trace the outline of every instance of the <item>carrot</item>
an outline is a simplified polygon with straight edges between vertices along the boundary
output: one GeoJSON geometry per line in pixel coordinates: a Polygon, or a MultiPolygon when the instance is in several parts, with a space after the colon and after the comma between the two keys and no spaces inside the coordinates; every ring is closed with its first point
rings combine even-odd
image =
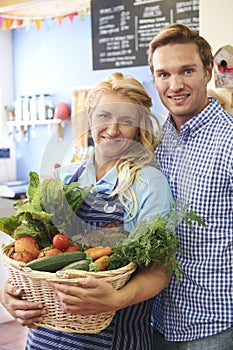
{"type": "Polygon", "coordinates": [[[84,252],[87,254],[89,254],[97,249],[102,248],[104,247],[102,246],[94,246],[96,247],[91,247],[86,249],[84,252]]]}
{"type": "Polygon", "coordinates": [[[110,261],[110,257],[108,255],[104,255],[97,259],[92,263],[93,269],[96,271],[102,271],[106,269],[109,265],[110,261]]]}
{"type": "Polygon", "coordinates": [[[99,258],[103,256],[109,255],[108,256],[112,254],[112,248],[110,247],[102,247],[98,246],[98,247],[89,248],[83,252],[91,256],[92,260],[94,261],[99,258]]]}

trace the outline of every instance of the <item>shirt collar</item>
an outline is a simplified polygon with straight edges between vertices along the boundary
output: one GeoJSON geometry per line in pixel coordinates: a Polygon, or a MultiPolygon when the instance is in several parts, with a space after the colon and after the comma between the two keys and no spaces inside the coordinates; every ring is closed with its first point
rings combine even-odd
{"type": "MultiPolygon", "coordinates": [[[[194,136],[213,119],[216,114],[221,110],[221,106],[217,98],[213,97],[210,97],[209,100],[210,103],[199,113],[192,118],[187,122],[181,126],[181,130],[180,135],[186,134],[187,132],[194,136]]],[[[170,130],[174,132],[175,128],[176,130],[174,121],[170,113],[169,114],[166,123],[170,130]]]]}
{"type": "MultiPolygon", "coordinates": [[[[117,180],[116,166],[115,168],[115,166],[105,174],[105,176],[98,181],[96,183],[96,187],[99,189],[105,189],[107,183],[107,186],[110,190],[111,191],[115,188],[117,180]]],[[[86,171],[90,172],[91,173],[96,177],[96,174],[94,164],[94,151],[93,151],[83,166],[85,167],[86,171]]]]}
{"type": "Polygon", "coordinates": [[[109,170],[107,174],[97,182],[98,183],[96,184],[101,186],[107,183],[108,184],[110,189],[114,189],[115,186],[117,181],[117,175],[115,166],[110,170],[109,170]]]}

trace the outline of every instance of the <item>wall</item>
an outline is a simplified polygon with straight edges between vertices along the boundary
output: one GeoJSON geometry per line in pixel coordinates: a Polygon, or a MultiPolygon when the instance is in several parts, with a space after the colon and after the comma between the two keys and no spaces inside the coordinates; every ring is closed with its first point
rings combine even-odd
{"type": "Polygon", "coordinates": [[[7,117],[4,108],[5,105],[12,103],[13,97],[13,82],[12,59],[12,33],[8,31],[0,31],[0,78],[1,76],[0,85],[0,144],[0,148],[10,148],[10,158],[4,159],[0,159],[0,183],[3,183],[8,180],[13,180],[16,176],[15,149],[14,144],[9,136],[8,131],[6,124],[7,117]]]}
{"type": "MultiPolygon", "coordinates": [[[[209,42],[213,50],[214,55],[220,47],[228,44],[233,46],[233,33],[231,28],[233,9],[233,4],[232,0],[212,0],[211,2],[203,0],[200,0],[200,32],[209,42]]],[[[229,101],[231,92],[233,94],[233,89],[225,89],[219,88],[215,89],[214,79],[213,78],[209,84],[209,89],[214,89],[217,94],[222,98],[225,103],[225,107],[229,112],[233,114],[233,108],[229,101]]]]}
{"type": "Polygon", "coordinates": [[[201,35],[205,37],[211,45],[214,53],[222,46],[228,44],[233,45],[233,33],[231,29],[232,18],[233,8],[233,4],[232,0],[212,0],[211,2],[204,0],[200,0],[200,31],[201,35]]]}
{"type": "MultiPolygon", "coordinates": [[[[22,28],[13,32],[14,72],[15,98],[20,96],[44,93],[54,94],[54,100],[55,104],[60,101],[71,103],[72,88],[80,86],[88,86],[92,85],[109,74],[113,70],[92,71],[92,64],[91,31],[91,18],[89,14],[82,20],[76,16],[73,24],[67,19],[63,20],[61,27],[56,21],[51,21],[44,22],[39,32],[33,26],[29,28],[22,28]]],[[[47,127],[36,127],[36,137],[31,137],[28,143],[23,142],[17,143],[17,178],[25,181],[28,177],[28,171],[33,170],[38,172],[42,171],[41,164],[46,177],[53,172],[53,163],[62,163],[64,155],[64,150],[70,148],[71,132],[71,125],[66,125],[64,132],[64,140],[59,140],[57,135],[53,127],[48,130],[47,127]]],[[[148,66],[140,67],[126,68],[122,69],[125,73],[132,74],[142,81],[147,89],[154,97],[154,112],[160,115],[165,112],[154,91],[151,75],[148,66]]]]}

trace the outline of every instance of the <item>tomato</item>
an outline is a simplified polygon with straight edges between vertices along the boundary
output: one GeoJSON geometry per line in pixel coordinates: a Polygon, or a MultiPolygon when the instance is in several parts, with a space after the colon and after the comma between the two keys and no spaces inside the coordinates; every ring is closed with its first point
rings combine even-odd
{"type": "Polygon", "coordinates": [[[49,256],[62,253],[62,250],[61,250],[57,248],[53,248],[49,250],[46,250],[44,256],[49,256]]]}
{"type": "Polygon", "coordinates": [[[80,249],[79,250],[77,246],[68,246],[64,251],[64,252],[79,251],[80,249]]]}
{"type": "Polygon", "coordinates": [[[53,237],[53,241],[52,242],[55,248],[57,248],[63,251],[64,250],[70,245],[70,240],[68,236],[63,234],[57,234],[53,237]]]}

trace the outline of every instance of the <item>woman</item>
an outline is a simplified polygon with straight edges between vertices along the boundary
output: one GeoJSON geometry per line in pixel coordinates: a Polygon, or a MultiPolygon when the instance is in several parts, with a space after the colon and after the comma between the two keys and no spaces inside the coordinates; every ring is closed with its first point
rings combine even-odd
{"type": "MultiPolygon", "coordinates": [[[[143,85],[134,78],[118,73],[114,73],[91,89],[87,99],[89,121],[94,144],[94,152],[87,161],[61,168],[57,170],[57,175],[62,177],[65,182],[78,181],[82,187],[93,183],[93,190],[83,204],[77,214],[83,229],[95,230],[113,224],[121,227],[126,231],[130,231],[138,222],[158,213],[165,214],[169,208],[169,204],[172,200],[171,192],[162,173],[154,167],[154,148],[159,142],[159,137],[155,137],[150,109],[152,102],[143,85]]],[[[29,329],[26,350],[39,349],[102,349],[106,350],[115,349],[153,349],[150,320],[151,314],[152,298],[167,286],[170,278],[162,267],[148,268],[142,267],[121,290],[116,290],[108,283],[91,278],[79,279],[79,286],[64,286],[54,283],[55,296],[60,303],[61,308],[67,313],[81,313],[85,315],[108,311],[116,311],[112,323],[104,330],[97,334],[84,334],[60,332],[43,328],[29,329]]],[[[43,310],[41,305],[19,300],[20,292],[16,293],[16,289],[6,284],[2,291],[0,300],[9,312],[22,324],[32,328],[36,328],[34,324],[43,317],[43,310]]]]}

